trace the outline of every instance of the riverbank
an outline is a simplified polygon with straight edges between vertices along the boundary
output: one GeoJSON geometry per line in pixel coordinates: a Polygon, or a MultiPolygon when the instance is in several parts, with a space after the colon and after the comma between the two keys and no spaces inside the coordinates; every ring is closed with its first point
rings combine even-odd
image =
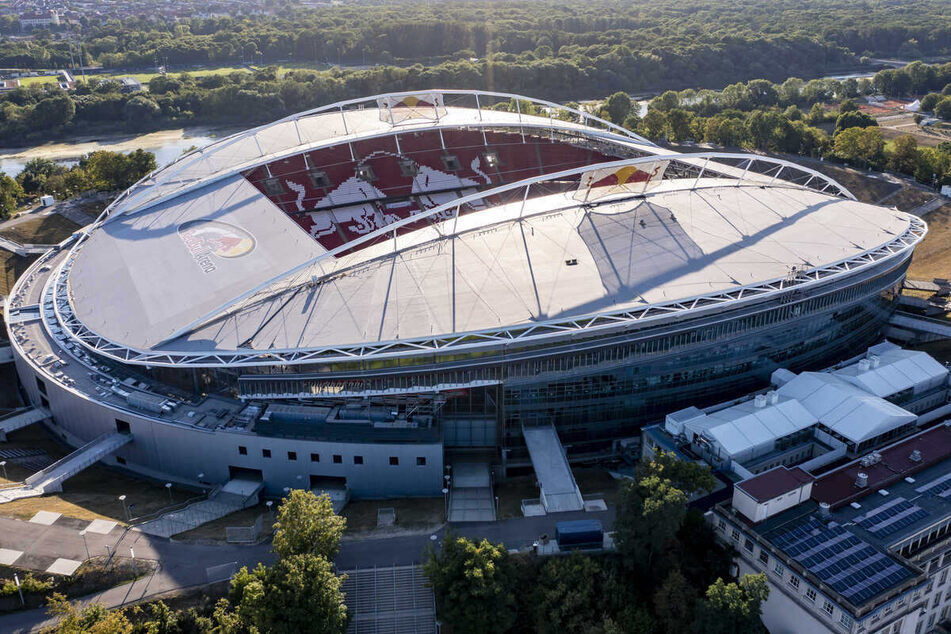
{"type": "Polygon", "coordinates": [[[243,129],[235,126],[191,126],[167,129],[141,134],[118,133],[90,134],[77,135],[68,140],[58,140],[27,147],[0,148],[0,171],[13,175],[19,173],[27,162],[37,157],[68,164],[76,162],[82,155],[99,150],[126,152],[142,149],[155,153],[158,166],[166,165],[193,146],[201,147],[243,129]]]}

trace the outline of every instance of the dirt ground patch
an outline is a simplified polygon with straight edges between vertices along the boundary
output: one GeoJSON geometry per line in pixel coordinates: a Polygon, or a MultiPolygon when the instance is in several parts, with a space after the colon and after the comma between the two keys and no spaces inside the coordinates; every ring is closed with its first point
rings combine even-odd
{"type": "Polygon", "coordinates": [[[421,529],[439,525],[444,521],[445,503],[443,497],[438,498],[418,498],[371,500],[360,500],[352,501],[343,509],[342,514],[347,520],[347,533],[369,531],[377,528],[377,513],[380,508],[393,508],[396,513],[396,520],[395,529],[421,529]]]}
{"type": "MultiPolygon", "coordinates": [[[[175,536],[175,541],[226,541],[226,527],[247,527],[252,526],[260,515],[268,516],[268,509],[263,503],[252,507],[246,508],[175,536]]],[[[265,517],[263,532],[268,534],[269,522],[265,517]]]]}
{"type": "Polygon", "coordinates": [[[908,278],[922,280],[931,280],[935,278],[951,278],[951,229],[951,202],[933,211],[925,216],[925,220],[928,224],[929,231],[924,240],[916,248],[908,273],[908,278]]]}
{"type": "Polygon", "coordinates": [[[58,214],[53,213],[46,215],[34,215],[26,219],[9,225],[0,230],[0,235],[21,244],[57,244],[79,229],[79,225],[58,214]]]}
{"type": "Polygon", "coordinates": [[[882,204],[889,207],[895,207],[902,211],[910,211],[932,200],[936,197],[936,193],[932,191],[921,190],[915,187],[905,187],[904,189],[886,200],[882,204]]]}
{"type": "MultiPolygon", "coordinates": [[[[122,504],[118,499],[118,495],[126,495],[134,516],[142,516],[169,506],[169,495],[162,483],[149,480],[97,464],[90,467],[63,483],[63,492],[39,497],[20,499],[0,505],[0,515],[20,519],[29,519],[39,510],[58,512],[66,516],[85,520],[108,519],[125,522],[122,504]]],[[[40,425],[33,425],[12,433],[3,448],[43,449],[53,461],[67,454],[70,449],[57,441],[40,425]]],[[[7,471],[10,481],[21,481],[33,472],[7,462],[7,471]]],[[[172,487],[172,503],[179,503],[199,495],[198,492],[172,487]]]]}
{"type": "Polygon", "coordinates": [[[891,193],[901,188],[899,184],[871,177],[859,171],[829,164],[812,161],[809,166],[829,176],[848,189],[862,202],[875,203],[891,193]]]}

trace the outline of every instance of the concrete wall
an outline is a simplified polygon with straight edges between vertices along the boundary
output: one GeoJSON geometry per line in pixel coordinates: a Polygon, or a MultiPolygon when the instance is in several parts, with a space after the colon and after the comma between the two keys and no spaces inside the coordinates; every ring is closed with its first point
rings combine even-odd
{"type": "MultiPolygon", "coordinates": [[[[53,416],[53,430],[67,443],[78,446],[104,433],[116,431],[116,418],[129,422],[134,440],[105,461],[153,477],[195,484],[199,473],[204,473],[203,482],[224,483],[229,479],[229,466],[262,470],[267,493],[280,494],[284,487],[309,488],[311,476],[346,478],[354,497],[371,498],[441,495],[443,483],[443,452],[441,443],[387,443],[343,443],[264,437],[242,432],[208,430],[155,420],[108,406],[60,386],[50,376],[40,375],[46,385],[49,408],[53,416]],[[319,454],[319,462],[311,462],[311,453],[319,454]],[[390,456],[398,459],[398,466],[390,466],[390,456]],[[263,458],[263,449],[270,449],[271,458],[263,458]],[[363,456],[362,464],[355,464],[354,456],[363,456]],[[333,455],[341,455],[340,464],[333,462],[333,455]],[[289,460],[288,452],[296,452],[296,460],[289,460]],[[238,447],[246,447],[247,455],[241,455],[238,447]],[[417,458],[424,458],[425,465],[417,465],[417,458]],[[125,460],[125,466],[116,461],[120,458],[125,460]]],[[[21,380],[35,405],[41,402],[33,367],[18,356],[16,361],[21,380]]]]}

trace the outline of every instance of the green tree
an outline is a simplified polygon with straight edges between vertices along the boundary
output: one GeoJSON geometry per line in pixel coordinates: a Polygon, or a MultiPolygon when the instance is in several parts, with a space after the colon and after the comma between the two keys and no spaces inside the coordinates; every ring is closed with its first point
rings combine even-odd
{"type": "Polygon", "coordinates": [[[682,142],[691,138],[691,124],[693,117],[692,113],[680,108],[674,108],[667,112],[667,123],[671,133],[672,140],[676,142],[682,142]]]}
{"type": "Polygon", "coordinates": [[[884,149],[884,142],[881,131],[878,127],[863,128],[857,127],[852,127],[842,131],[835,137],[834,146],[835,153],[843,159],[856,162],[861,165],[866,166],[879,161],[884,149]]]}
{"type": "Polygon", "coordinates": [[[641,120],[639,130],[644,136],[652,140],[657,140],[664,136],[667,126],[667,119],[664,113],[657,109],[650,109],[641,120]]]}
{"type": "Polygon", "coordinates": [[[854,110],[843,111],[837,118],[834,131],[834,135],[838,134],[843,130],[854,127],[865,128],[878,125],[874,118],[867,114],[854,110]]]}
{"type": "Polygon", "coordinates": [[[75,105],[69,96],[62,94],[41,100],[34,107],[29,117],[30,125],[37,129],[58,129],[70,122],[74,117],[76,110],[75,105]]]}
{"type": "Polygon", "coordinates": [[[609,120],[614,123],[620,125],[623,123],[630,113],[632,108],[632,101],[627,93],[621,92],[616,92],[607,98],[604,104],[604,108],[607,112],[609,120]]]}
{"type": "Polygon", "coordinates": [[[709,465],[678,459],[673,452],[657,451],[650,461],[642,462],[637,466],[640,477],[655,475],[669,480],[672,485],[689,495],[700,492],[709,494],[716,486],[716,480],[709,465]]]}
{"type": "Polygon", "coordinates": [[[15,212],[19,205],[20,201],[24,196],[24,191],[20,184],[14,179],[0,171],[0,216],[4,217],[8,217],[15,212]]]}
{"type": "Polygon", "coordinates": [[[923,96],[920,101],[920,111],[932,112],[937,104],[942,99],[942,95],[933,91],[923,96]]]}
{"type": "Polygon", "coordinates": [[[711,634],[745,634],[766,633],[766,628],[762,625],[761,616],[762,604],[769,596],[769,586],[764,573],[753,575],[745,575],[737,582],[724,583],[720,578],[708,588],[705,599],[700,602],[695,626],[701,631],[711,634]]]}
{"type": "Polygon", "coordinates": [[[46,183],[52,176],[62,173],[66,168],[49,159],[38,157],[27,162],[23,169],[17,176],[17,181],[21,186],[24,193],[28,195],[35,195],[40,194],[46,191],[46,183]]]}
{"type": "Polygon", "coordinates": [[[325,494],[318,496],[309,490],[292,490],[278,508],[272,549],[282,558],[306,553],[322,556],[330,560],[338,553],[340,539],[346,527],[346,519],[334,513],[329,496],[325,494]]]}
{"type": "Polygon", "coordinates": [[[944,97],[934,106],[934,114],[941,119],[951,121],[951,97],[944,97]]]}
{"type": "Polygon", "coordinates": [[[823,107],[820,103],[814,103],[809,111],[808,122],[814,125],[825,121],[826,117],[825,109],[823,107]]]}
{"type": "Polygon", "coordinates": [[[614,527],[618,551],[628,567],[652,577],[655,559],[674,539],[683,522],[686,512],[687,495],[681,490],[676,488],[671,481],[656,474],[651,474],[636,480],[625,483],[621,490],[614,527]]]}
{"type": "Polygon", "coordinates": [[[917,141],[913,135],[902,135],[893,140],[888,156],[888,168],[895,171],[908,174],[913,174],[916,172],[919,162],[918,146],[917,141]]]}
{"type": "Polygon", "coordinates": [[[81,609],[76,605],[68,601],[64,595],[56,593],[49,598],[47,610],[52,617],[58,619],[57,623],[48,630],[52,634],[131,634],[133,626],[122,610],[109,610],[99,603],[93,603],[86,606],[81,609]]]}
{"type": "Polygon", "coordinates": [[[155,156],[150,152],[138,149],[128,154],[101,150],[86,155],[81,158],[78,165],[85,173],[91,184],[98,189],[104,190],[126,189],[156,168],[155,156]]]}
{"type": "Polygon", "coordinates": [[[514,594],[514,577],[508,553],[502,544],[494,545],[484,538],[479,544],[464,538],[447,536],[439,553],[431,551],[423,569],[433,586],[441,619],[452,625],[453,631],[462,634],[478,634],[494,632],[506,632],[516,619],[517,600],[514,594]]]}
{"type": "Polygon", "coordinates": [[[123,115],[127,123],[134,128],[147,128],[154,119],[158,118],[161,114],[161,109],[157,103],[147,96],[141,95],[136,95],[127,101],[123,108],[123,115]]]}
{"type": "Polygon", "coordinates": [[[654,611],[660,631],[669,634],[678,634],[684,631],[684,625],[693,621],[694,611],[698,596],[679,569],[674,568],[666,577],[661,585],[653,596],[654,611]]]}
{"type": "Polygon", "coordinates": [[[558,634],[562,632],[572,634],[586,634],[592,624],[601,617],[601,604],[603,588],[602,567],[600,560],[575,553],[568,558],[558,557],[549,558],[541,567],[537,581],[537,597],[534,603],[535,615],[535,631],[540,634],[558,634]]]}
{"type": "Polygon", "coordinates": [[[322,556],[306,553],[282,557],[270,568],[260,565],[252,571],[242,568],[232,579],[230,598],[243,624],[272,634],[294,634],[307,631],[317,634],[341,634],[346,627],[347,613],[340,588],[344,577],[335,575],[331,563],[322,556]]]}

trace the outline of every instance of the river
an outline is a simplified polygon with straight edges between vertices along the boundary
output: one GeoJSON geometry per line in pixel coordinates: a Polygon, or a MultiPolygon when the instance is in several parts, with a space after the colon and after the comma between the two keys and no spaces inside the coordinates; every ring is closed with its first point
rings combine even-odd
{"type": "Polygon", "coordinates": [[[200,148],[238,130],[234,128],[193,127],[168,130],[139,135],[122,135],[95,137],[80,137],[74,141],[50,143],[26,148],[0,149],[0,171],[12,176],[20,172],[29,160],[39,157],[50,159],[67,166],[75,164],[82,155],[99,150],[128,152],[139,148],[153,152],[160,167],[169,163],[194,146],[200,148]]]}

